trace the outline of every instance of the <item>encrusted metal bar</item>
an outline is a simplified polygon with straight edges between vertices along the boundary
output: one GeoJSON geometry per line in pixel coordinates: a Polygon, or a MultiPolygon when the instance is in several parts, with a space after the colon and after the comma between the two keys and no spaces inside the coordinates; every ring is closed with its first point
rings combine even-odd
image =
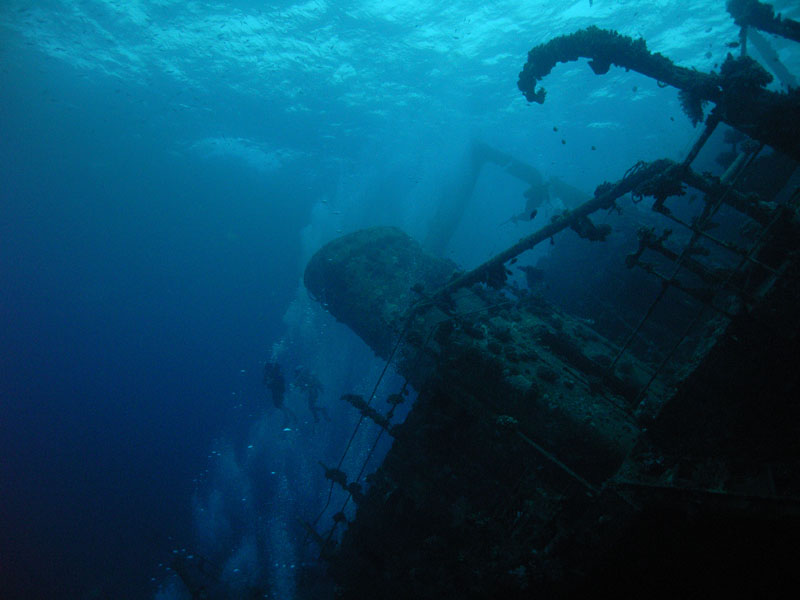
{"type": "Polygon", "coordinates": [[[676,163],[668,160],[659,160],[648,164],[644,164],[633,170],[617,183],[599,187],[594,198],[571,211],[567,211],[561,215],[553,218],[551,222],[534,233],[522,239],[512,246],[472,270],[458,277],[436,293],[435,297],[443,299],[456,290],[483,281],[489,281],[492,273],[502,270],[505,263],[542,242],[551,238],[558,233],[576,224],[598,210],[612,208],[616,199],[632,191],[657,175],[661,174],[676,163]]]}
{"type": "Polygon", "coordinates": [[[592,26],[568,35],[560,36],[530,50],[527,61],[519,77],[518,86],[529,102],[544,103],[546,91],[536,85],[560,62],[570,62],[582,57],[589,58],[589,65],[597,75],[605,74],[612,64],[641,73],[659,82],[678,88],[682,106],[694,125],[704,120],[704,103],[710,101],[716,103],[717,118],[753,138],[769,144],[800,161],[800,94],[795,89],[786,94],[765,89],[772,80],[772,75],[747,55],[736,58],[729,54],[718,73],[705,73],[679,66],[661,54],[650,52],[644,40],[638,40],[592,26]]]}
{"type": "Polygon", "coordinates": [[[688,168],[697,156],[703,147],[715,130],[719,122],[718,113],[714,109],[707,119],[705,126],[701,135],[688,154],[682,165],[684,168],[688,168]]]}
{"type": "Polygon", "coordinates": [[[780,14],[776,16],[772,5],[754,0],[728,0],[726,8],[736,24],[742,27],[750,26],[766,32],[781,36],[800,43],[800,22],[790,19],[783,18],[780,14]]]}
{"type": "Polygon", "coordinates": [[[773,274],[778,273],[775,269],[758,260],[750,255],[746,249],[731,243],[712,236],[701,230],[695,225],[686,222],[670,214],[664,216],[674,222],[686,228],[694,233],[694,234],[744,258],[748,261],[760,267],[773,274]]]}

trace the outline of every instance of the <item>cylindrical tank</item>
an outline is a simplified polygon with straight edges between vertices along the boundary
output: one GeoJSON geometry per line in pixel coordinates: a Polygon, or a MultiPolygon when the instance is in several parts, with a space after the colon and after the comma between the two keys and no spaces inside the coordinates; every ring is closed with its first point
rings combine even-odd
{"type": "Polygon", "coordinates": [[[382,358],[388,358],[402,330],[408,308],[421,296],[410,288],[417,286],[431,292],[444,285],[455,269],[454,263],[428,253],[411,237],[395,227],[374,227],[349,234],[328,243],[313,256],[306,267],[304,281],[307,289],[338,320],[348,325],[382,358]]]}

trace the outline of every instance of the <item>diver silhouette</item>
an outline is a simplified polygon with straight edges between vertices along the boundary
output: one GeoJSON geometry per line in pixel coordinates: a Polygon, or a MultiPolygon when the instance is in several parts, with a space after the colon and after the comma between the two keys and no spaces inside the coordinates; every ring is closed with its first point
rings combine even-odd
{"type": "Polygon", "coordinates": [[[286,388],[285,380],[280,365],[276,362],[266,361],[263,371],[262,384],[269,391],[274,405],[283,412],[285,418],[283,427],[285,428],[290,424],[297,425],[297,416],[284,404],[286,388]]]}
{"type": "Polygon", "coordinates": [[[319,412],[323,415],[326,421],[330,422],[331,420],[326,407],[317,406],[318,397],[324,388],[318,378],[309,371],[306,367],[299,366],[295,368],[295,386],[306,395],[309,410],[312,412],[315,424],[319,422],[319,412]]]}

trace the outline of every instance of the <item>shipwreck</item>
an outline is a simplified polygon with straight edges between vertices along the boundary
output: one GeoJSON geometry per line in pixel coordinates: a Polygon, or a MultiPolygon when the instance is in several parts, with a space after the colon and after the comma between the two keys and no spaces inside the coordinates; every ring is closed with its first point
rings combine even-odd
{"type": "MultiPolygon", "coordinates": [[[[541,83],[556,64],[584,57],[598,76],[615,66],[638,71],[678,90],[687,116],[704,129],[682,162],[665,159],[634,164],[620,180],[600,184],[592,195],[471,271],[465,271],[395,228],[379,227],[348,234],[322,247],[306,266],[307,290],[406,379],[405,387],[386,397],[343,396],[394,442],[376,473],[348,473],[324,464],[325,476],[357,506],[352,519],[337,511],[332,531],[317,530],[317,522],[306,523],[342,599],[583,597],[601,587],[625,597],[695,597],[732,588],[745,595],[770,596],[772,587],[798,581],[793,545],[800,530],[800,336],[800,224],[797,219],[800,148],[800,91],[790,84],[785,92],[767,89],[773,76],[747,54],[748,40],[768,44],[758,30],[798,41],[799,26],[758,1],[730,1],[727,8],[742,30],[739,56],[729,55],[717,74],[683,68],[648,50],[645,42],[591,27],[532,48],[517,85],[530,102],[546,101],[541,83]],[[616,274],[649,300],[634,323],[615,324],[607,302],[590,323],[534,290],[508,285],[517,256],[569,229],[585,240],[585,253],[608,241],[611,228],[636,244],[629,253],[616,255],[616,274]],[[721,122],[740,134],[721,178],[694,170],[693,161],[721,122]],[[404,421],[393,419],[409,385],[419,394],[404,421]],[[613,227],[591,220],[598,211],[622,212],[613,227]],[[652,211],[624,211],[632,201],[652,211]],[[689,192],[703,200],[688,206],[689,192]],[[715,227],[723,213],[727,227],[715,227]]],[[[475,163],[494,162],[531,185],[531,198],[551,185],[520,161],[478,143],[475,163]]]]}

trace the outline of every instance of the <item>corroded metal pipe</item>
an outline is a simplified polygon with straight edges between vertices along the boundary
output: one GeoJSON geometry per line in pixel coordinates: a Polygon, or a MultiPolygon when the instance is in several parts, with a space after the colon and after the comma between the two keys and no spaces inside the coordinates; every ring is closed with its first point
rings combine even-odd
{"type": "Polygon", "coordinates": [[[309,292],[338,320],[345,323],[367,343],[380,358],[388,359],[405,326],[407,309],[422,297],[411,288],[434,290],[444,285],[456,267],[452,261],[440,258],[425,251],[422,246],[395,227],[376,227],[351,233],[328,243],[311,258],[305,270],[304,282],[309,292]]]}

